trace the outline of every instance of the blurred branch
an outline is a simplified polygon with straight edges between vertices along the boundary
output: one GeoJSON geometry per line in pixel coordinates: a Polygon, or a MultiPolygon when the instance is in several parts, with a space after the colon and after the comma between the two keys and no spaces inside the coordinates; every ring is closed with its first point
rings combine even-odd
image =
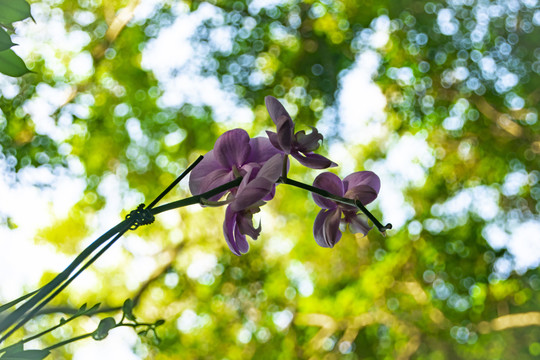
{"type": "Polygon", "coordinates": [[[315,326],[321,328],[317,333],[310,341],[310,347],[313,349],[321,349],[323,345],[325,340],[330,337],[333,333],[340,329],[343,329],[346,323],[338,323],[335,319],[330,316],[323,314],[297,314],[295,321],[295,325],[310,326],[315,326]]]}
{"type": "MultiPolygon", "coordinates": [[[[412,296],[419,305],[425,305],[430,303],[428,295],[422,287],[420,283],[413,281],[400,281],[396,282],[394,288],[399,292],[407,293],[412,296]]],[[[450,327],[451,323],[445,316],[442,311],[432,305],[431,309],[427,310],[428,314],[430,318],[434,323],[440,327],[445,328],[450,327]]]]}
{"type": "Polygon", "coordinates": [[[420,345],[420,331],[413,325],[406,323],[394,316],[386,312],[379,310],[372,311],[374,312],[365,313],[355,317],[338,321],[330,316],[323,314],[297,314],[295,321],[295,325],[322,327],[310,341],[310,347],[315,350],[322,349],[325,340],[339,330],[346,330],[338,343],[346,343],[350,345],[354,342],[360,330],[361,329],[370,325],[379,324],[394,328],[400,333],[407,335],[410,338],[406,345],[397,352],[395,358],[402,360],[409,359],[416,351],[420,345]]]}
{"type": "MultiPolygon", "coordinates": [[[[133,301],[134,307],[138,305],[141,298],[149,287],[169,270],[172,266],[178,254],[185,247],[185,241],[173,247],[166,249],[158,254],[159,259],[159,263],[164,263],[164,265],[156,270],[145,282],[143,282],[135,294],[131,297],[133,301]]],[[[52,314],[54,313],[75,314],[79,309],[70,306],[64,305],[63,306],[47,307],[41,310],[37,315],[52,314]]],[[[89,314],[92,315],[102,313],[116,312],[122,309],[122,305],[118,306],[109,306],[101,307],[89,314]]]]}
{"type": "Polygon", "coordinates": [[[525,109],[517,111],[508,111],[508,113],[502,113],[493,106],[483,97],[476,95],[466,95],[454,90],[447,89],[439,92],[438,97],[448,101],[453,101],[461,97],[465,98],[475,105],[480,112],[487,118],[490,119],[506,132],[515,137],[520,137],[524,135],[524,130],[522,126],[515,121],[516,119],[520,120],[524,120],[526,116],[529,112],[525,109]]]}
{"type": "MultiPolygon", "coordinates": [[[[108,20],[109,26],[104,36],[104,40],[92,49],[92,55],[95,61],[99,60],[104,57],[105,52],[116,39],[120,33],[134,16],[134,12],[136,8],[139,4],[141,0],[133,0],[125,7],[118,11],[114,17],[109,21],[108,20]]],[[[106,8],[106,18],[108,18],[107,13],[108,8],[106,8]]]]}
{"type": "Polygon", "coordinates": [[[483,321],[478,324],[478,331],[483,334],[495,331],[500,331],[508,329],[532,326],[540,326],[540,312],[526,312],[528,313],[523,313],[504,315],[494,319],[490,321],[483,321]]]}

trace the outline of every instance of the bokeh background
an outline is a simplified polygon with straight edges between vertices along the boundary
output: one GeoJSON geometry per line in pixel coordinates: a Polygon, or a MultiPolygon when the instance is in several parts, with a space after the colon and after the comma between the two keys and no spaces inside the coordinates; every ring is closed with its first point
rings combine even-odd
{"type": "MultiPolygon", "coordinates": [[[[154,225],[129,233],[53,302],[46,313],[29,323],[19,336],[45,329],[86,302],[116,308],[127,298],[137,298],[135,313],[141,320],[167,319],[159,331],[161,342],[128,329],[115,329],[104,341],[85,340],[53,351],[51,359],[528,359],[540,357],[540,216],[540,139],[538,117],[540,58],[540,7],[537,0],[460,0],[429,2],[412,0],[352,1],[347,0],[299,1],[46,0],[32,2],[32,18],[16,24],[15,49],[33,72],[20,78],[0,77],[0,304],[44,284],[97,236],[122,219],[137,204],[150,201],[192,161],[211,149],[218,135],[239,126],[257,137],[273,126],[264,106],[264,97],[271,94],[282,101],[301,130],[315,125],[326,136],[321,152],[341,165],[333,171],[342,176],[364,169],[375,171],[383,181],[380,196],[370,207],[378,218],[395,225],[385,238],[375,230],[365,237],[346,234],[334,249],[318,248],[312,236],[312,224],[318,209],[307,192],[282,186],[260,215],[263,231],[246,256],[236,257],[228,250],[222,234],[223,208],[190,207],[161,214],[154,225]]],[[[120,316],[114,310],[66,326],[28,345],[37,349],[96,328],[100,316],[120,316]]],[[[293,161],[290,177],[310,183],[320,171],[304,169],[293,161]]],[[[190,196],[185,181],[166,200],[190,196]]]]}

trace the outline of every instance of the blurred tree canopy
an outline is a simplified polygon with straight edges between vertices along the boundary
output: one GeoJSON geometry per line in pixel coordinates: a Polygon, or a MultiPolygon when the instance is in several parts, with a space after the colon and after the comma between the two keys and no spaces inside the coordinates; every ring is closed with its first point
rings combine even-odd
{"type": "MultiPolygon", "coordinates": [[[[538,116],[540,93],[540,7],[536,0],[366,1],[270,1],[48,0],[32,3],[32,18],[15,25],[19,47],[13,47],[32,72],[20,78],[0,77],[0,163],[13,188],[29,170],[48,175],[31,180],[40,190],[55,186],[53,174],[66,174],[85,183],[70,212],[37,231],[36,246],[51,246],[71,258],[94,236],[145,199],[152,199],[200,154],[208,152],[221,132],[240,126],[255,136],[272,127],[263,102],[267,94],[284,100],[300,128],[317,125],[325,136],[325,152],[349,172],[366,169],[376,171],[382,179],[381,199],[371,206],[377,216],[397,225],[385,238],[375,231],[364,237],[347,234],[334,249],[320,249],[313,239],[312,228],[317,208],[307,193],[280,185],[275,199],[261,211],[262,236],[242,258],[230,254],[222,235],[223,208],[186,208],[158,218],[156,224],[129,235],[81,280],[59,296],[49,310],[23,331],[47,328],[85,302],[107,304],[113,316],[126,298],[136,297],[136,316],[151,321],[164,317],[167,321],[159,330],[161,343],[142,336],[131,346],[135,355],[144,359],[528,359],[540,356],[540,216],[540,140],[538,116]],[[364,111],[379,93],[383,96],[382,115],[364,111]],[[353,86],[361,81],[373,87],[363,93],[353,86]],[[345,104],[355,119],[344,121],[345,104]]],[[[40,347],[74,335],[88,323],[76,322],[64,332],[48,334],[40,347]]],[[[14,233],[18,227],[0,198],[0,226],[14,233]]],[[[293,164],[290,176],[310,183],[317,174],[293,164]]],[[[70,358],[79,344],[54,350],[50,358],[70,358]]],[[[189,196],[185,184],[168,199],[189,196]]],[[[53,276],[45,272],[41,285],[53,276]]]]}

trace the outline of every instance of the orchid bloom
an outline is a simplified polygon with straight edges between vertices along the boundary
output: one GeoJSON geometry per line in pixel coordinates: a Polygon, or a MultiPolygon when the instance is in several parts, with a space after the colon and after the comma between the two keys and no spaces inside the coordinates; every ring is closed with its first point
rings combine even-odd
{"type": "MultiPolygon", "coordinates": [[[[315,219],[313,232],[317,244],[323,247],[328,247],[332,248],[341,238],[340,223],[348,226],[352,233],[361,233],[365,235],[371,228],[364,219],[361,218],[357,208],[330,200],[317,194],[313,193],[313,198],[316,204],[322,208],[315,219]]],[[[370,171],[360,171],[349,175],[342,180],[337,175],[327,172],[318,175],[314,181],[313,186],[327,191],[335,195],[351,199],[358,200],[364,205],[368,204],[376,198],[380,189],[380,179],[376,174],[370,171]]]]}
{"type": "MultiPolygon", "coordinates": [[[[246,234],[256,240],[260,232],[261,227],[255,228],[252,222],[252,215],[260,210],[260,207],[274,196],[276,182],[281,175],[284,155],[272,146],[268,139],[259,137],[251,139],[245,130],[235,129],[226,132],[217,139],[214,147],[192,171],[190,176],[189,187],[193,195],[201,194],[242,176],[242,180],[238,188],[231,189],[228,201],[223,228],[226,241],[232,252],[237,255],[247,252],[249,245],[246,239],[246,234]]],[[[224,192],[206,200],[215,201],[222,197],[224,192]]]]}
{"type": "Polygon", "coordinates": [[[223,228],[226,242],[233,253],[238,256],[249,251],[249,245],[246,239],[247,235],[256,240],[261,232],[261,224],[255,229],[252,219],[252,215],[260,211],[260,207],[266,203],[262,200],[269,200],[273,195],[273,191],[276,182],[280,176],[283,162],[283,154],[276,154],[270,159],[259,169],[251,169],[244,177],[235,195],[233,201],[227,206],[223,228]]]}
{"type": "MultiPolygon", "coordinates": [[[[231,181],[240,176],[244,176],[253,169],[258,169],[268,160],[273,156],[279,153],[272,145],[268,139],[261,137],[250,139],[248,133],[242,129],[234,129],[224,133],[217,139],[213,150],[207,153],[203,159],[190,174],[189,186],[192,194],[197,195],[205,192],[231,181]]],[[[223,194],[221,193],[207,200],[213,201],[218,200],[223,194]]]]}
{"type": "Polygon", "coordinates": [[[286,154],[290,154],[303,165],[315,169],[322,169],[338,165],[324,156],[313,153],[319,146],[319,141],[323,140],[323,136],[313,126],[311,134],[306,134],[305,131],[298,131],[295,135],[294,130],[295,125],[290,116],[281,103],[275,98],[271,96],[265,96],[265,103],[271,118],[277,129],[277,133],[267,131],[268,138],[274,147],[286,154]]]}

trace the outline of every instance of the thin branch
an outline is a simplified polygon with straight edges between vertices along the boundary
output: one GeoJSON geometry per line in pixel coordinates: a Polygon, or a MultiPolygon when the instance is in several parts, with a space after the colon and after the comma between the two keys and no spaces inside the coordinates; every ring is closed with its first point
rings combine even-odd
{"type": "Polygon", "coordinates": [[[388,327],[398,328],[400,332],[405,334],[409,337],[409,341],[405,347],[395,354],[395,358],[402,360],[409,359],[416,351],[420,345],[420,331],[414,326],[404,322],[393,315],[380,310],[376,310],[371,312],[366,313],[350,318],[338,321],[330,316],[323,314],[297,314],[294,321],[296,325],[321,327],[320,331],[309,341],[313,349],[321,349],[326,339],[339,330],[345,330],[344,334],[338,342],[352,344],[355,340],[360,330],[365,327],[376,324],[382,324],[388,327]]]}
{"type": "Polygon", "coordinates": [[[278,182],[289,185],[297,187],[317,194],[321,196],[340,203],[356,207],[364,213],[373,223],[384,236],[386,230],[392,229],[392,224],[389,223],[383,226],[365,207],[359,200],[350,199],[335,195],[325,190],[306,184],[293,180],[289,178],[280,177],[278,182]]]}
{"type": "Polygon", "coordinates": [[[104,39],[101,43],[94,47],[92,51],[92,55],[95,62],[102,59],[106,51],[110,46],[117,38],[121,32],[133,17],[136,8],[140,2],[140,0],[132,0],[127,6],[123,8],[118,11],[116,16],[111,21],[107,30],[105,34],[104,39]]]}
{"type": "MultiPolygon", "coordinates": [[[[141,285],[135,293],[129,298],[133,299],[134,307],[139,303],[141,298],[149,287],[166,273],[172,266],[177,256],[185,246],[185,241],[173,247],[165,250],[159,253],[158,256],[164,253],[166,254],[167,258],[164,265],[159,268],[144,282],[141,285]]],[[[37,315],[54,314],[52,313],[74,314],[79,310],[71,306],[64,305],[60,306],[48,307],[41,310],[37,315]]],[[[88,313],[88,315],[94,315],[104,313],[116,312],[122,310],[122,305],[118,306],[109,306],[101,307],[93,311],[88,313]]]]}
{"type": "Polygon", "coordinates": [[[486,321],[480,322],[477,326],[479,332],[484,334],[495,331],[500,331],[509,329],[525,327],[532,326],[540,326],[540,312],[528,312],[526,313],[521,313],[504,315],[496,318],[490,321],[486,321]]]}

